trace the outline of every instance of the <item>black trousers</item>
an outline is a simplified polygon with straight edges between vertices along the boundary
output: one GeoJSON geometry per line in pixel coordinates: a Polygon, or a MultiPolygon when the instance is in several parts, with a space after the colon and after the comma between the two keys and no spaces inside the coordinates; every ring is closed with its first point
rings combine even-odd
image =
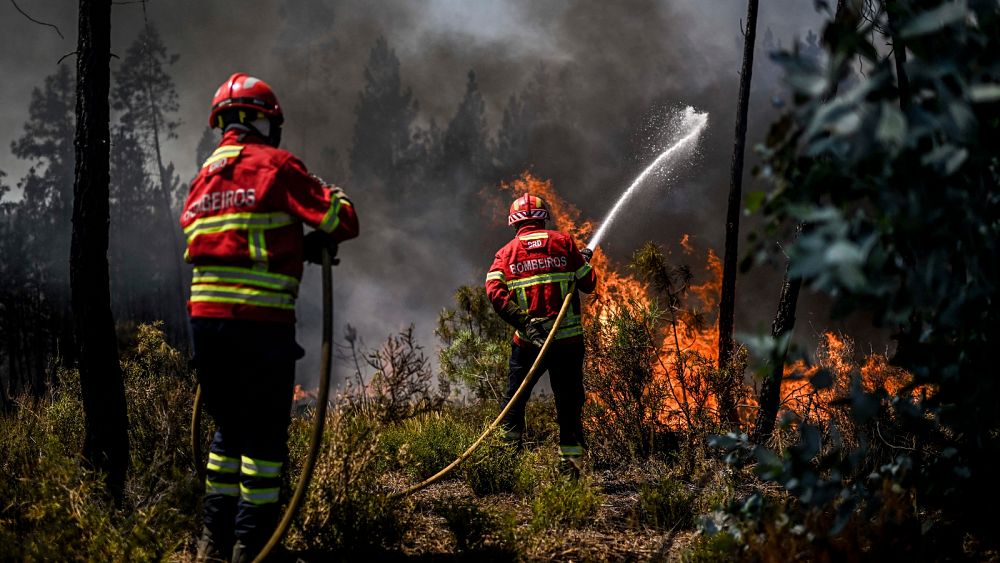
{"type": "Polygon", "coordinates": [[[282,469],[287,457],[287,436],[293,392],[295,363],[305,352],[296,344],[294,325],[222,319],[194,318],[191,322],[194,344],[195,364],[203,395],[205,409],[215,422],[216,430],[209,454],[204,505],[204,523],[221,545],[238,538],[247,546],[259,548],[267,541],[276,526],[279,515],[279,493],[282,469]]]}
{"type": "MultiPolygon", "coordinates": [[[[555,342],[551,346],[524,394],[512,407],[503,420],[504,430],[518,438],[525,430],[525,408],[532,389],[544,372],[548,370],[556,406],[558,423],[560,428],[560,451],[563,456],[581,454],[584,443],[584,435],[582,427],[582,409],[585,399],[583,380],[584,345],[581,340],[567,342],[555,342]]],[[[520,345],[513,343],[509,362],[508,383],[503,402],[504,406],[509,402],[528,373],[540,350],[531,344],[520,345]]]]}

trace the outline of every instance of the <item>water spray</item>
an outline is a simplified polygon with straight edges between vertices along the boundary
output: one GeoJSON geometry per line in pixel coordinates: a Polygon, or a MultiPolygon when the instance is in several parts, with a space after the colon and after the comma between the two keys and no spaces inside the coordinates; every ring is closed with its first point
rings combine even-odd
{"type": "Polygon", "coordinates": [[[708,113],[698,112],[692,107],[688,106],[681,115],[680,124],[680,131],[683,136],[658,156],[643,172],[638,175],[632,183],[623,193],[606,216],[595,234],[587,245],[587,249],[594,250],[614,221],[619,211],[637,192],[641,186],[645,185],[648,177],[656,173],[665,173],[672,169],[682,158],[688,155],[695,148],[700,137],[708,123],[708,113]]]}
{"type": "MultiPolygon", "coordinates": [[[[708,113],[697,113],[692,107],[687,107],[681,117],[680,130],[683,136],[671,146],[659,155],[633,182],[618,200],[586,247],[593,250],[613,221],[618,211],[634,194],[649,176],[659,171],[669,171],[682,156],[686,156],[695,146],[708,121],[708,113]]],[[[570,285],[559,312],[547,337],[529,371],[514,394],[494,420],[467,449],[448,465],[430,477],[401,491],[395,492],[389,495],[390,499],[397,500],[410,495],[438,481],[471,456],[503,419],[511,408],[521,397],[534,377],[553,341],[556,333],[568,310],[575,292],[575,285],[570,285]]]]}

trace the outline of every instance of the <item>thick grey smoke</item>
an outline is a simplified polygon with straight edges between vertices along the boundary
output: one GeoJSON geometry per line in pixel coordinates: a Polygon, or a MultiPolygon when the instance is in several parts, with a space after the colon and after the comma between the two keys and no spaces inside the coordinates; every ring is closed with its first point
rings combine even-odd
{"type": "MultiPolygon", "coordinates": [[[[266,79],[276,90],[286,110],[285,146],[328,180],[342,183],[355,200],[362,220],[362,238],[344,245],[336,275],[337,333],[346,321],[357,326],[370,345],[413,322],[423,345],[434,350],[433,325],[458,285],[481,283],[494,251],[510,234],[483,213],[457,213],[447,208],[415,209],[403,216],[388,216],[375,198],[352,186],[346,172],[358,93],[363,84],[363,69],[376,38],[384,37],[400,59],[402,78],[419,102],[418,124],[446,127],[464,94],[466,73],[475,70],[485,101],[488,125],[495,132],[509,97],[522,91],[540,66],[547,73],[566,146],[539,146],[536,173],[553,179],[559,192],[588,216],[598,220],[653,154],[656,119],[668,108],[691,105],[712,115],[699,162],[668,196],[633,209],[623,227],[609,233],[604,246],[614,259],[624,261],[636,246],[649,239],[672,246],[686,232],[699,249],[721,249],[742,41],[740,26],[746,3],[697,0],[542,2],[523,0],[469,2],[464,0],[277,2],[254,0],[222,3],[193,0],[149,0],[148,11],[169,49],[181,56],[172,69],[180,94],[182,124],[177,138],[167,142],[165,157],[188,179],[196,171],[195,148],[204,130],[211,93],[231,72],[246,71],[266,79]],[[455,242],[435,226],[442,221],[458,227],[482,247],[477,260],[452,251],[455,242]]],[[[25,20],[7,4],[0,5],[1,98],[0,165],[12,183],[25,172],[25,164],[14,159],[6,148],[20,132],[31,90],[55,69],[55,60],[75,48],[75,12],[58,0],[19,3],[34,16],[58,25],[67,38],[25,20]]],[[[761,4],[749,145],[760,139],[775,113],[769,99],[780,90],[777,74],[762,45],[765,33],[786,46],[821,26],[824,15],[802,0],[774,0],[761,4]]],[[[780,271],[760,271],[740,280],[737,327],[757,331],[771,321],[780,271]]],[[[311,351],[299,374],[314,371],[319,316],[318,271],[308,270],[300,310],[301,343],[311,351]]],[[[113,51],[124,52],[142,25],[141,4],[115,5],[113,51]]],[[[448,194],[431,194],[427,201],[439,204],[448,194]]],[[[802,311],[804,333],[812,311],[802,311]]]]}

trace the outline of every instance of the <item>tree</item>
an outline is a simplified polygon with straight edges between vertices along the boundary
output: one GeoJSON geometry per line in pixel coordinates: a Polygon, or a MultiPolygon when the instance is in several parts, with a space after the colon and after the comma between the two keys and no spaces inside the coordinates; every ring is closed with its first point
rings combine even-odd
{"type": "MultiPolygon", "coordinates": [[[[719,369],[723,372],[729,371],[734,349],[733,331],[734,327],[736,270],[738,253],[739,221],[742,205],[742,184],[748,110],[753,64],[758,6],[758,0],[748,0],[742,67],[738,100],[735,136],[730,178],[730,187],[727,207],[724,256],[719,319],[719,369]]],[[[720,410],[729,423],[735,425],[739,422],[734,396],[728,392],[719,398],[720,410]]],[[[733,373],[730,377],[734,379],[743,375],[733,373]]],[[[734,387],[737,382],[724,388],[734,387]]]]}
{"type": "Polygon", "coordinates": [[[471,193],[478,188],[477,184],[491,175],[491,157],[485,115],[485,103],[479,88],[475,72],[470,70],[467,76],[466,91],[457,111],[445,130],[443,139],[441,168],[457,183],[458,193],[471,193]]]}
{"type": "Polygon", "coordinates": [[[123,379],[119,362],[115,330],[110,301],[108,252],[110,111],[109,107],[111,0],[81,0],[79,6],[79,31],[77,52],[76,109],[76,158],[73,207],[73,223],[70,260],[70,278],[74,324],[79,350],[80,385],[85,416],[85,436],[84,455],[95,468],[106,473],[108,489],[118,501],[122,498],[129,457],[128,422],[123,379]]]}
{"type": "Polygon", "coordinates": [[[854,444],[841,442],[835,431],[807,426],[801,427],[802,445],[781,458],[757,448],[760,474],[785,486],[799,506],[838,514],[834,530],[802,529],[809,534],[835,535],[851,517],[868,525],[870,514],[893,514],[893,529],[925,559],[946,559],[977,543],[983,552],[997,549],[998,542],[991,519],[981,517],[1000,503],[1000,482],[996,481],[995,460],[1000,454],[1000,409],[995,408],[1000,383],[994,375],[996,346],[1000,338],[1000,221],[1000,13],[997,3],[923,0],[903,3],[913,11],[895,27],[906,45],[910,100],[903,110],[893,62],[880,57],[871,26],[828,25],[823,35],[830,63],[822,67],[789,52],[779,58],[788,72],[796,103],[772,128],[764,153],[774,185],[763,207],[769,233],[787,232],[804,223],[810,226],[787,247],[791,277],[801,276],[804,285],[828,294],[838,315],[861,312],[877,326],[893,329],[897,345],[891,363],[912,375],[911,382],[896,390],[865,390],[859,382],[844,401],[857,425],[879,423],[871,433],[854,444]],[[868,70],[856,85],[826,101],[824,92],[859,56],[868,70]]]}
{"type": "MultiPolygon", "coordinates": [[[[780,404],[780,392],[791,335],[795,325],[797,304],[802,284],[801,277],[789,277],[790,262],[788,262],[784,273],[775,317],[772,323],[771,336],[776,345],[771,360],[770,370],[761,383],[758,399],[759,410],[752,430],[751,441],[756,444],[762,444],[769,440],[773,432],[780,404]]],[[[838,0],[834,21],[838,25],[858,27],[857,14],[849,8],[847,0],[838,0]]],[[[800,55],[805,59],[818,61],[822,47],[813,40],[809,45],[809,50],[800,50],[800,55]]],[[[840,82],[839,78],[831,82],[828,92],[825,96],[828,101],[836,96],[840,82]]],[[[803,226],[799,225],[796,232],[796,237],[803,226]]],[[[810,38],[816,35],[810,31],[810,38]]]]}
{"type": "Polygon", "coordinates": [[[390,48],[384,37],[379,37],[370,52],[369,59],[364,70],[365,84],[359,94],[355,110],[357,118],[354,129],[352,147],[350,151],[350,171],[354,182],[362,186],[369,186],[396,191],[402,187],[398,184],[403,178],[401,171],[412,150],[413,121],[418,107],[409,88],[403,89],[400,76],[400,64],[394,50],[390,48]]]}
{"type": "Polygon", "coordinates": [[[174,194],[179,183],[172,164],[165,165],[162,154],[162,140],[177,137],[175,132],[180,122],[173,117],[179,109],[176,87],[166,68],[178,61],[178,55],[169,53],[155,27],[146,18],[145,3],[143,3],[144,26],[139,35],[129,48],[115,76],[115,84],[111,98],[113,108],[120,113],[120,126],[129,132],[144,149],[146,161],[155,172],[158,182],[159,213],[156,221],[164,232],[170,233],[172,245],[161,249],[171,256],[175,294],[171,325],[181,334],[186,334],[185,307],[187,292],[182,253],[184,248],[172,203],[175,199],[174,194]]]}
{"type": "MultiPolygon", "coordinates": [[[[540,65],[536,69],[531,79],[521,92],[511,95],[504,109],[500,127],[497,134],[496,157],[498,175],[504,179],[518,175],[535,163],[532,161],[536,146],[547,136],[547,125],[554,121],[555,110],[550,98],[556,86],[550,82],[549,76],[544,67],[540,65]]],[[[560,141],[565,141],[565,136],[560,136],[560,141]]]]}
{"type": "Polygon", "coordinates": [[[74,160],[73,131],[75,122],[73,74],[68,66],[60,66],[55,73],[45,78],[43,87],[33,90],[22,135],[11,144],[12,154],[30,163],[29,171],[18,183],[22,196],[21,201],[6,203],[4,209],[6,228],[0,260],[4,262],[3,290],[0,294],[0,322],[4,336],[0,350],[5,356],[6,391],[10,397],[24,391],[40,397],[46,390],[53,371],[50,362],[55,357],[68,367],[76,360],[69,301],[69,262],[74,160]]]}

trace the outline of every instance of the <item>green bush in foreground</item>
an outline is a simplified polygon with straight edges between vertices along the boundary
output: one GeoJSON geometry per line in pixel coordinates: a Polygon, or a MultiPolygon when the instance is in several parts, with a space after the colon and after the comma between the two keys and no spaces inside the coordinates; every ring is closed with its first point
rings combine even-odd
{"type": "Polygon", "coordinates": [[[539,490],[532,502],[532,512],[531,527],[535,532],[556,528],[581,526],[596,514],[600,504],[598,493],[588,479],[571,480],[560,476],[554,481],[539,490]]]}
{"type": "Polygon", "coordinates": [[[521,462],[521,456],[512,445],[504,443],[495,431],[491,436],[487,437],[484,442],[468,460],[463,463],[460,469],[463,480],[468,484],[475,494],[480,496],[490,494],[512,492],[516,490],[518,485],[521,462]]]}
{"type": "Polygon", "coordinates": [[[123,505],[117,506],[106,496],[100,475],[88,469],[79,454],[83,441],[83,416],[77,372],[71,371],[60,373],[60,384],[52,397],[36,402],[22,399],[17,410],[0,416],[0,544],[4,560],[150,561],[164,559],[192,536],[200,488],[193,477],[186,441],[191,399],[190,375],[184,373],[177,351],[168,346],[156,325],[140,326],[131,346],[124,351],[122,362],[130,408],[130,439],[134,445],[123,505]],[[165,369],[168,362],[176,369],[165,369]]]}
{"type": "Polygon", "coordinates": [[[441,413],[432,412],[408,419],[386,429],[380,437],[381,447],[391,458],[395,458],[395,464],[390,461],[389,465],[402,469],[415,478],[422,479],[432,475],[452,461],[468,447],[478,436],[478,431],[470,424],[458,418],[449,409],[441,413]]]}
{"type": "Polygon", "coordinates": [[[692,526],[694,518],[695,493],[687,485],[675,479],[669,477],[665,477],[658,482],[646,484],[640,488],[638,512],[640,521],[660,529],[685,528],[692,526]]]}

